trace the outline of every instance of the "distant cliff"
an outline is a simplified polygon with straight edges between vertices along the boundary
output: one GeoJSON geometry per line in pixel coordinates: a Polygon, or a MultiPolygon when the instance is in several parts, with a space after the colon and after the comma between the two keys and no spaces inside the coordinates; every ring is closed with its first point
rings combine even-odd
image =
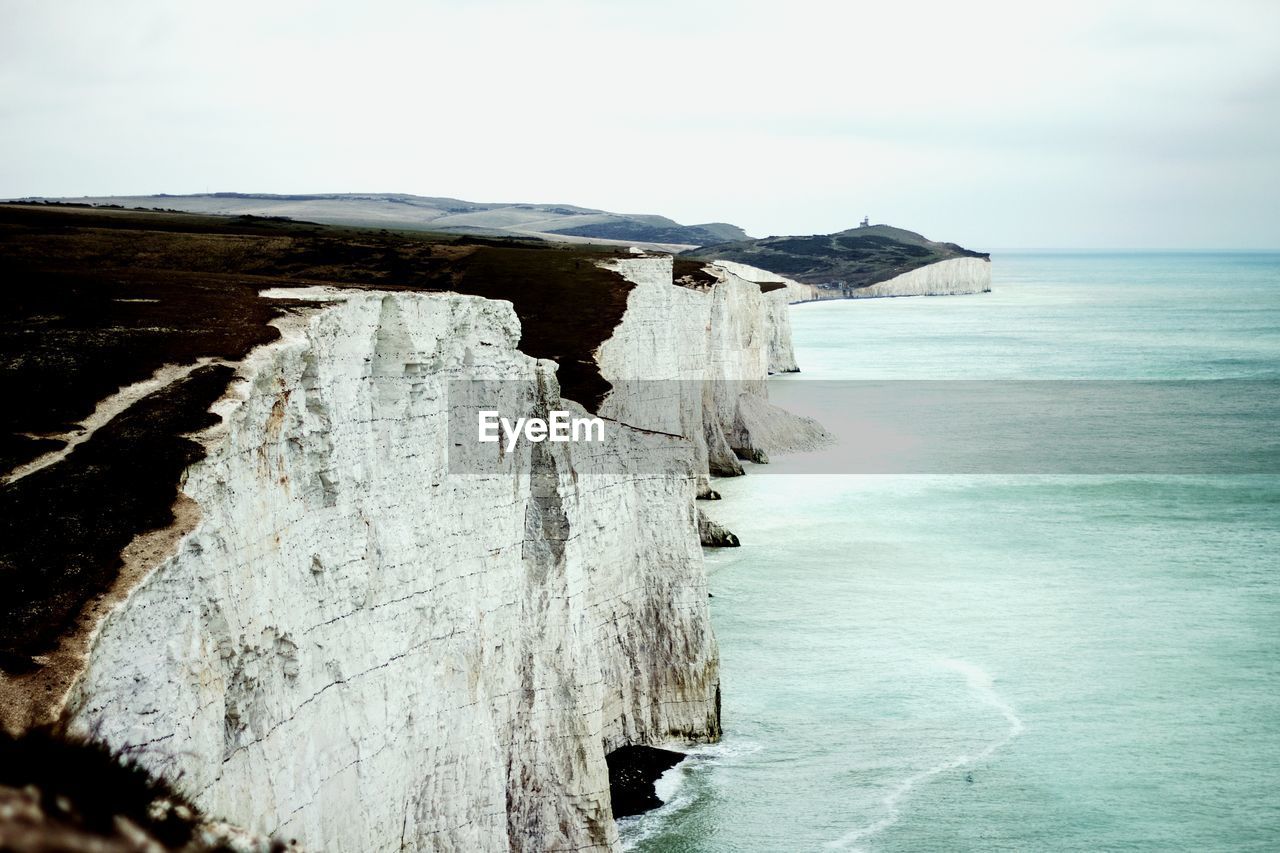
{"type": "Polygon", "coordinates": [[[972,293],[990,289],[989,254],[968,250],[954,244],[931,241],[914,232],[885,225],[870,225],[827,235],[771,237],[720,243],[683,252],[683,256],[699,259],[733,261],[757,267],[819,289],[815,298],[972,293]],[[911,274],[926,267],[933,271],[924,277],[911,274]]]}

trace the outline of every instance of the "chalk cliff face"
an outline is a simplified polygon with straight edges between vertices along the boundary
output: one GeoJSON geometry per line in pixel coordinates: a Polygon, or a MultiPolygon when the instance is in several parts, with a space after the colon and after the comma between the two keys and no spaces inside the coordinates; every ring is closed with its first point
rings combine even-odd
{"type": "MultiPolygon", "coordinates": [[[[636,286],[629,296],[626,316],[613,335],[597,352],[602,374],[615,387],[600,409],[602,414],[634,426],[682,435],[694,441],[702,495],[709,491],[709,475],[732,476],[744,473],[738,458],[764,462],[765,448],[751,437],[756,414],[772,409],[780,420],[793,417],[767,404],[766,378],[771,373],[795,371],[785,287],[766,291],[747,275],[770,275],[743,265],[707,265],[719,282],[708,289],[673,288],[671,257],[626,259],[611,266],[636,286]]],[[[813,439],[805,446],[817,446],[827,435],[808,419],[792,418],[798,431],[813,439]]]]}
{"type": "Polygon", "coordinates": [[[941,295],[957,295],[990,292],[991,261],[981,258],[957,258],[942,261],[909,271],[886,281],[866,287],[851,289],[844,295],[850,298],[862,298],[894,296],[941,295]]]}
{"type": "Polygon", "coordinates": [[[208,437],[209,455],[187,471],[183,491],[201,514],[191,530],[104,624],[65,712],[75,727],[104,739],[180,785],[205,810],[256,831],[298,838],[320,850],[614,848],[604,754],[624,744],[718,735],[718,659],[710,627],[693,500],[696,480],[690,443],[668,436],[624,430],[606,462],[566,444],[525,445],[507,457],[499,475],[450,475],[445,454],[448,379],[523,379],[536,389],[535,409],[560,407],[553,366],[517,352],[518,324],[509,304],[466,296],[334,291],[323,308],[285,324],[283,341],[254,351],[220,409],[224,425],[208,437]],[[665,471],[653,471],[654,457],[673,459],[665,471]],[[644,477],[625,472],[644,461],[644,477]]]}
{"type": "Polygon", "coordinates": [[[770,315],[766,323],[769,331],[768,366],[770,373],[784,373],[799,372],[794,353],[787,305],[829,298],[820,288],[806,284],[742,263],[718,259],[713,266],[736,278],[757,284],[764,296],[765,309],[770,315]]]}
{"type": "MultiPolygon", "coordinates": [[[[798,282],[783,276],[733,261],[717,260],[714,265],[727,269],[748,280],[768,285],[778,283],[783,284],[786,301],[792,304],[829,299],[932,295],[959,295],[989,292],[991,288],[991,263],[988,259],[967,257],[939,261],[902,274],[882,282],[865,287],[849,288],[845,290],[821,288],[814,285],[798,282]]],[[[785,327],[789,336],[789,323],[785,327]]]]}
{"type": "Polygon", "coordinates": [[[742,263],[718,258],[714,264],[748,281],[769,285],[774,284],[782,284],[786,293],[785,301],[791,304],[830,298],[825,291],[815,285],[798,282],[785,276],[742,263]]]}
{"type": "Polygon", "coordinates": [[[778,364],[792,364],[783,290],[771,292],[723,267],[709,290],[674,286],[670,257],[614,261],[634,284],[622,322],[596,355],[603,376],[615,384],[600,413],[626,424],[608,445],[521,444],[487,474],[450,473],[448,428],[450,380],[523,380],[532,411],[577,408],[560,398],[553,364],[519,352],[519,323],[509,303],[453,294],[289,289],[289,298],[312,297],[316,307],[277,322],[283,337],[241,361],[230,391],[215,407],[223,423],[200,437],[209,452],[184,475],[175,544],[102,624],[62,714],[74,730],[92,734],[178,784],[204,811],[254,831],[329,850],[536,849],[611,850],[617,846],[604,755],[624,745],[714,739],[719,735],[720,688],[699,538],[708,525],[693,504],[709,490],[708,472],[741,472],[736,455],[764,460],[763,434],[805,425],[766,403],[764,379],[778,364]],[[676,405],[656,398],[675,389],[676,405]]]}

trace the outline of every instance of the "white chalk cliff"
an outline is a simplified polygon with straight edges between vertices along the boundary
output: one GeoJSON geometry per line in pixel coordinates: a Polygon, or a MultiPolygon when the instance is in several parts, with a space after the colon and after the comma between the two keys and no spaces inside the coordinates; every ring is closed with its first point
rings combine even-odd
{"type": "MultiPolygon", "coordinates": [[[[944,260],[923,266],[870,286],[845,290],[828,289],[798,282],[783,276],[731,261],[717,260],[716,264],[748,280],[764,284],[778,283],[784,285],[787,301],[792,304],[826,299],[940,295],[963,295],[989,292],[991,288],[991,262],[984,258],[963,257],[944,260]]],[[[789,335],[789,323],[786,328],[789,335]]]]}
{"type": "Polygon", "coordinates": [[[553,365],[519,352],[519,322],[509,303],[453,294],[335,290],[315,291],[316,308],[280,321],[283,338],[250,354],[217,409],[223,423],[202,436],[208,456],[187,470],[181,488],[180,536],[102,622],[62,712],[76,730],[92,733],[173,781],[211,815],[320,850],[611,850],[617,848],[604,755],[623,744],[715,739],[719,733],[719,660],[710,625],[695,495],[708,493],[708,472],[736,473],[738,456],[764,458],[763,436],[798,428],[804,443],[822,441],[821,428],[768,405],[764,380],[771,370],[794,369],[783,289],[769,292],[721,264],[710,289],[675,287],[667,256],[616,261],[617,269],[634,284],[622,322],[597,353],[601,374],[615,385],[599,412],[626,425],[608,445],[524,444],[500,456],[498,473],[450,473],[448,429],[450,379],[517,379],[527,381],[533,410],[563,409],[553,365]]]}
{"type": "Polygon", "coordinates": [[[984,258],[963,257],[939,261],[901,274],[888,280],[862,288],[850,289],[847,294],[847,298],[865,298],[895,296],[944,295],[960,295],[990,292],[991,262],[984,258]]]}
{"type": "Polygon", "coordinates": [[[740,273],[769,276],[753,268],[716,262],[706,266],[719,282],[708,289],[672,287],[672,263],[669,257],[618,260],[612,267],[636,285],[629,297],[625,320],[597,353],[602,375],[616,387],[600,409],[602,414],[633,426],[683,435],[693,439],[701,472],[730,477],[743,472],[738,458],[762,461],[767,448],[752,439],[754,424],[767,422],[772,432],[777,420],[785,420],[808,439],[794,444],[790,450],[810,449],[826,441],[826,433],[810,419],[793,416],[767,404],[767,375],[796,370],[785,288],[764,292],[759,284],[740,273]]]}
{"type": "Polygon", "coordinates": [[[718,259],[713,263],[745,280],[765,285],[782,284],[786,292],[785,301],[792,304],[834,298],[817,286],[798,282],[788,277],[742,263],[722,259],[718,259]]]}

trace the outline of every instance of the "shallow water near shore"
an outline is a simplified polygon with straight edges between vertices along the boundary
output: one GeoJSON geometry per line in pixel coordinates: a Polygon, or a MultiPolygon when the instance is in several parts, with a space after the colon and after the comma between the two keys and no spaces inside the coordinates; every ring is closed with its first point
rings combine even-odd
{"type": "MultiPolygon", "coordinates": [[[[725,740],[702,749],[663,779],[666,807],[620,824],[625,844],[642,851],[1271,850],[1280,842],[1280,578],[1280,478],[1272,476],[874,476],[786,474],[799,456],[717,485],[725,500],[704,507],[742,538],[743,548],[708,552],[713,614],[723,662],[725,740]]],[[[996,253],[992,294],[954,298],[871,300],[798,306],[792,313],[801,376],[775,380],[773,398],[786,406],[789,383],[818,379],[1274,379],[1280,376],[1280,254],[996,253]]]]}

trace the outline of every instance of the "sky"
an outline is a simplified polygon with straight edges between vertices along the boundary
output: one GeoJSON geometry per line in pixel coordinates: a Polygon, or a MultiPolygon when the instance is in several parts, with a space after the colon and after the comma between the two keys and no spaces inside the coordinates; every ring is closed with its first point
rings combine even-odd
{"type": "Polygon", "coordinates": [[[977,248],[1049,247],[1280,248],[1280,3],[1275,0],[1004,2],[845,2],[725,0],[365,0],[358,2],[99,0],[0,0],[0,197],[211,192],[401,192],[484,201],[567,203],[631,213],[660,213],[685,223],[732,221],[754,235],[827,233],[851,227],[864,216],[977,248]]]}

